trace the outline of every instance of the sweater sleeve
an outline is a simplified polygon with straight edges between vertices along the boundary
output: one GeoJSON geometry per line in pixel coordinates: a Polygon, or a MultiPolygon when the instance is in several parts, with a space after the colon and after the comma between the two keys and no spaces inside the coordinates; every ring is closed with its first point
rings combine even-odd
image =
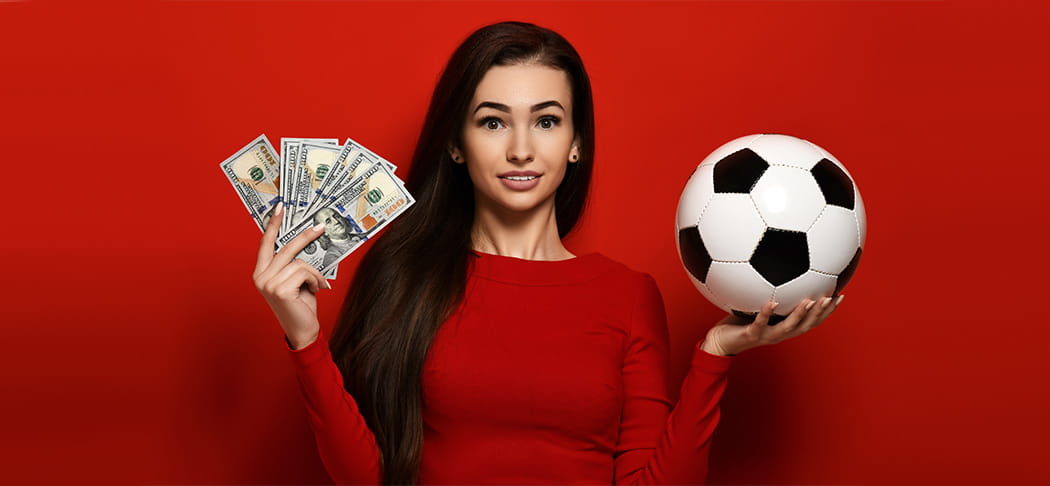
{"type": "Polygon", "coordinates": [[[320,457],[331,479],[337,484],[379,484],[381,476],[379,464],[380,453],[373,432],[369,429],[352,396],[345,390],[342,375],[333,360],[329,349],[327,337],[322,330],[314,342],[298,350],[294,350],[285,336],[286,347],[295,368],[300,391],[307,411],[310,426],[314,434],[320,457]]]}
{"type": "Polygon", "coordinates": [[[669,333],[662,299],[654,280],[646,274],[640,300],[634,311],[623,366],[624,401],[619,438],[614,456],[614,484],[702,484],[706,478],[711,437],[719,420],[719,403],[726,386],[728,368],[733,358],[713,355],[699,349],[700,342],[693,349],[690,368],[681,386],[679,401],[672,410],[668,390],[669,348],[669,333]]]}

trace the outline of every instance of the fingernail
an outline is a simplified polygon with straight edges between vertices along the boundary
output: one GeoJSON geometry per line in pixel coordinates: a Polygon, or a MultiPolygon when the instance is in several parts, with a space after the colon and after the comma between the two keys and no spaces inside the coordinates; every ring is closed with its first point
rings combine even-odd
{"type": "Polygon", "coordinates": [[[315,232],[324,230],[325,226],[325,224],[324,223],[320,223],[312,227],[312,230],[315,231],[315,232]]]}
{"type": "Polygon", "coordinates": [[[839,296],[836,302],[836,306],[839,305],[844,298],[844,294],[843,294],[839,296]]]}
{"type": "Polygon", "coordinates": [[[279,202],[274,212],[275,215],[279,215],[282,214],[284,205],[283,206],[283,202],[279,202]]]}
{"type": "Polygon", "coordinates": [[[332,288],[330,284],[327,280],[324,281],[325,285],[326,289],[327,289],[331,290],[332,288]]]}
{"type": "Polygon", "coordinates": [[[811,309],[816,302],[817,301],[811,301],[810,303],[806,305],[806,310],[807,310],[811,309]]]}
{"type": "Polygon", "coordinates": [[[824,298],[822,303],[822,307],[827,307],[830,303],[832,299],[830,298],[832,297],[827,297],[825,298],[824,298]]]}

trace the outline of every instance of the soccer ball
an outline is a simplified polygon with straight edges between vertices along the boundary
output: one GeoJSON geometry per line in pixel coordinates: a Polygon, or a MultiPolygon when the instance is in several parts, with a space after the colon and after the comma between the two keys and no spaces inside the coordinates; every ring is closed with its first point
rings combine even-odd
{"type": "Polygon", "coordinates": [[[735,139],[718,148],[705,158],[688,179],[679,201],[676,218],[676,241],[680,259],[692,282],[705,297],[723,310],[751,320],[770,299],[779,303],[770,321],[771,325],[781,321],[803,300],[838,295],[856,270],[865,240],[866,222],[864,207],[855,183],[843,165],[827,151],[808,141],[783,134],[756,134],[735,139]]]}

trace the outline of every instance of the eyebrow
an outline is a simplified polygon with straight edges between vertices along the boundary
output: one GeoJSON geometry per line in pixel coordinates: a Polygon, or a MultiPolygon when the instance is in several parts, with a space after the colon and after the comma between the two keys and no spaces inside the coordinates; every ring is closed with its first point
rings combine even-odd
{"type": "MultiPolygon", "coordinates": [[[[482,108],[490,108],[507,113],[511,112],[510,107],[504,104],[494,102],[486,101],[480,103],[474,110],[475,113],[482,108]]],[[[531,107],[530,112],[535,112],[551,106],[555,106],[562,109],[564,112],[564,107],[557,100],[551,100],[536,104],[531,107]]]]}

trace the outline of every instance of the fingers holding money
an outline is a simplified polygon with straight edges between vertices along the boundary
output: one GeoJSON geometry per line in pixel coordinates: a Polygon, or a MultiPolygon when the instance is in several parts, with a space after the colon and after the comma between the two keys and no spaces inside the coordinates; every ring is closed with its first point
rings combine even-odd
{"type": "Polygon", "coordinates": [[[334,279],[337,264],[416,202],[394,173],[396,166],[349,139],[341,147],[336,139],[283,139],[280,159],[265,135],[261,135],[220,164],[220,168],[263,233],[252,278],[260,291],[293,260],[298,259],[319,270],[327,270],[327,275],[334,279]],[[307,225],[324,220],[326,224],[311,227],[307,225]],[[314,241],[327,232],[327,236],[319,242],[314,241]],[[301,220],[309,215],[310,221],[301,220]]]}
{"type": "Polygon", "coordinates": [[[312,242],[324,233],[326,227],[324,223],[320,223],[304,231],[292,239],[277,252],[270,263],[270,267],[282,268],[287,265],[303,250],[312,242]]]}
{"type": "Polygon", "coordinates": [[[304,261],[300,260],[295,261],[283,267],[271,280],[271,290],[276,298],[287,300],[293,300],[297,298],[302,287],[306,286],[311,293],[316,293],[321,289],[331,289],[330,285],[318,270],[304,261]]]}
{"type": "Polygon", "coordinates": [[[320,224],[304,231],[275,253],[273,249],[279,231],[283,206],[279,205],[273,216],[270,220],[261,242],[258,255],[256,269],[253,275],[257,288],[268,287],[272,291],[280,281],[289,278],[291,274],[286,271],[291,268],[308,268],[310,275],[317,278],[311,280],[303,278],[300,285],[304,282],[312,283],[311,287],[315,293],[320,288],[331,289],[330,285],[318,270],[304,261],[300,260],[293,262],[296,256],[308,245],[322,234],[325,228],[324,224],[320,224]]]}
{"type": "Polygon", "coordinates": [[[282,202],[278,204],[269,220],[260,243],[260,247],[258,251],[257,262],[253,276],[256,277],[265,271],[274,257],[274,250],[282,219],[284,206],[282,202]]]}

